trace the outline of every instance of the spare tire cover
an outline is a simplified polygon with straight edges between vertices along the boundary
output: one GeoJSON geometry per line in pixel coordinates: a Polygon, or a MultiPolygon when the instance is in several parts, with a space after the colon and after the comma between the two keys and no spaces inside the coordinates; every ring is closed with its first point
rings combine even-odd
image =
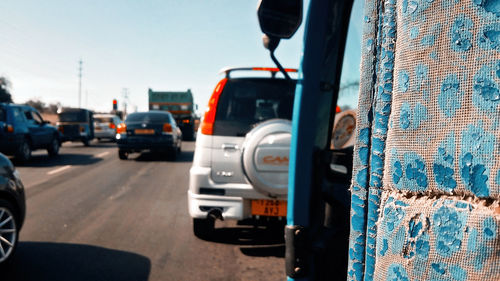
{"type": "Polygon", "coordinates": [[[356,116],[356,110],[347,110],[336,114],[332,134],[332,149],[340,149],[348,147],[353,146],[355,141],[356,116]]]}
{"type": "Polygon", "coordinates": [[[260,124],[251,130],[246,136],[243,146],[242,162],[244,171],[247,178],[257,191],[270,196],[286,195],[288,187],[288,169],[290,146],[292,126],[290,120],[280,119],[271,119],[260,124]]]}

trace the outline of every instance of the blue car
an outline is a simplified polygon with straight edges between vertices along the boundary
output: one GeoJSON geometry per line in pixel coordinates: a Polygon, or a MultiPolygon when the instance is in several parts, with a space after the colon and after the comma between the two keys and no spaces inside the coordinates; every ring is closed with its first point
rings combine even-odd
{"type": "Polygon", "coordinates": [[[15,156],[17,160],[24,161],[28,161],[31,157],[32,151],[38,149],[46,149],[50,156],[58,156],[60,145],[60,135],[56,128],[47,121],[44,121],[39,112],[31,106],[23,105],[0,103],[0,152],[9,155],[15,156]]]}

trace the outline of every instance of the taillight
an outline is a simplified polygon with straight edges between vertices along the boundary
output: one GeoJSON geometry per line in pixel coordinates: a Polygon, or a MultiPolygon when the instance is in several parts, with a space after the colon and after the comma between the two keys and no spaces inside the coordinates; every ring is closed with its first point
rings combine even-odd
{"type": "Polygon", "coordinates": [[[215,119],[216,111],[217,106],[220,95],[221,94],[224,87],[228,80],[227,78],[224,78],[217,84],[211,97],[208,104],[208,107],[204,115],[203,121],[201,125],[201,133],[207,135],[212,135],[213,133],[213,127],[215,119]]]}
{"type": "Polygon", "coordinates": [[[109,126],[110,129],[115,129],[116,127],[114,123],[110,123],[109,126]]]}
{"type": "Polygon", "coordinates": [[[190,120],[188,119],[186,119],[181,122],[185,123],[190,123],[190,120]]]}
{"type": "Polygon", "coordinates": [[[58,126],[58,131],[62,133],[64,133],[64,127],[62,126],[58,126]]]}
{"type": "Polygon", "coordinates": [[[8,133],[13,133],[14,131],[14,129],[12,125],[7,125],[6,130],[8,133]]]}
{"type": "Polygon", "coordinates": [[[117,134],[125,134],[127,129],[127,128],[125,123],[122,123],[118,125],[117,130],[117,134]]]}
{"type": "Polygon", "coordinates": [[[164,123],[163,128],[163,133],[172,133],[172,127],[170,123],[164,123]]]}

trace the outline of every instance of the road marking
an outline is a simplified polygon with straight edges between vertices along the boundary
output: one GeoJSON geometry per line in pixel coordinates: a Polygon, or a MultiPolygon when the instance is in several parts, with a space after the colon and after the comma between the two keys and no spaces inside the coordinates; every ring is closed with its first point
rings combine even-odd
{"type": "Polygon", "coordinates": [[[103,152],[97,155],[96,156],[96,157],[101,158],[109,154],[109,151],[105,151],[107,152],[103,152]]]}
{"type": "Polygon", "coordinates": [[[63,171],[72,167],[72,165],[65,165],[67,166],[63,166],[54,170],[47,172],[47,175],[50,175],[61,172],[62,171],[63,171]]]}

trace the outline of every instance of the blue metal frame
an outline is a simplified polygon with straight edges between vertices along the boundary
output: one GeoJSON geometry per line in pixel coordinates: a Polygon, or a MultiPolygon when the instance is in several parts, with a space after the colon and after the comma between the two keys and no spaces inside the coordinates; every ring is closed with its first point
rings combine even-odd
{"type": "MultiPolygon", "coordinates": [[[[310,114],[317,111],[319,98],[320,93],[321,65],[323,61],[326,26],[328,12],[324,5],[329,1],[321,1],[311,0],[307,16],[304,41],[304,52],[301,67],[299,71],[299,79],[296,90],[293,113],[291,149],[290,151],[287,223],[289,225],[298,225],[306,227],[310,226],[310,211],[311,189],[313,173],[313,153],[315,149],[316,121],[316,114],[310,114]]],[[[309,278],[294,279],[290,278],[287,280],[309,280],[309,278]]]]}

